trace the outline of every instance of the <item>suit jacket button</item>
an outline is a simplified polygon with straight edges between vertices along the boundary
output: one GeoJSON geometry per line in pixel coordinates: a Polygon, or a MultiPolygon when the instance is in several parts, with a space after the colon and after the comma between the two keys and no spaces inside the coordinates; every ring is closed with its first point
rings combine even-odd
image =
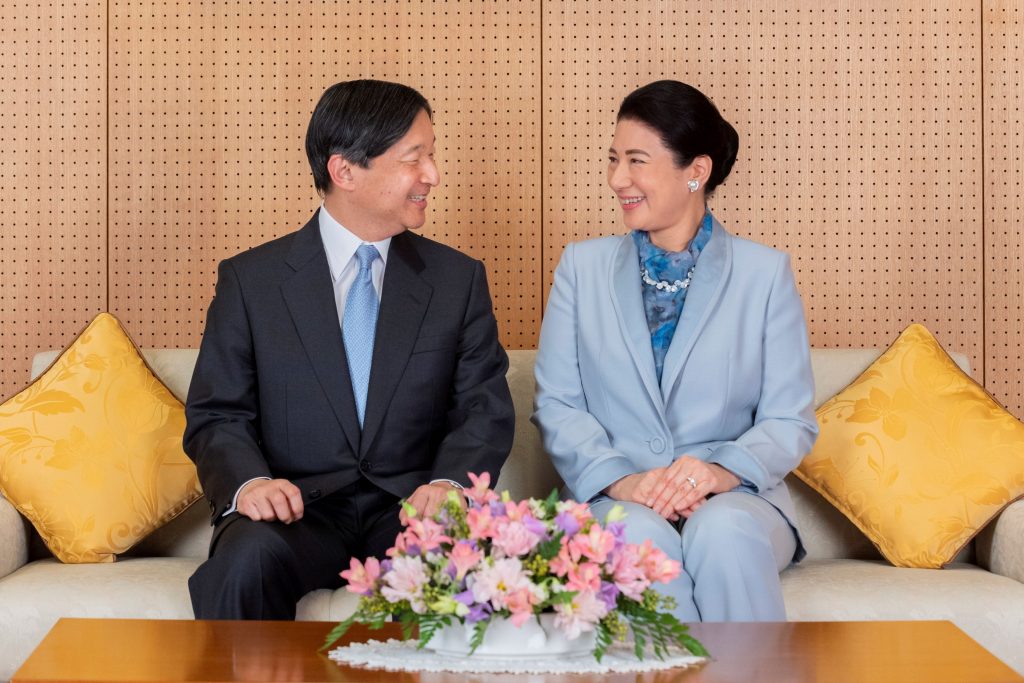
{"type": "Polygon", "coordinates": [[[314,489],[309,492],[309,498],[314,500],[319,498],[321,495],[321,491],[318,489],[314,489]]]}
{"type": "Polygon", "coordinates": [[[209,505],[211,512],[211,513],[216,511],[216,507],[215,503],[211,500],[210,502],[209,500],[209,505]]]}
{"type": "Polygon", "coordinates": [[[653,437],[649,442],[649,446],[652,452],[656,454],[659,454],[663,452],[665,448],[665,444],[664,440],[659,437],[653,437]]]}
{"type": "Polygon", "coordinates": [[[369,472],[372,468],[372,464],[369,462],[364,460],[360,462],[359,467],[362,472],[369,472]]]}

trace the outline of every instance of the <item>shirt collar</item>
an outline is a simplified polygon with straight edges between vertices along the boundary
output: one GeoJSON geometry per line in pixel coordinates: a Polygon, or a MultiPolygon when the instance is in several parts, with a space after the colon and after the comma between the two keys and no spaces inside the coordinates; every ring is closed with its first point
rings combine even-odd
{"type": "Polygon", "coordinates": [[[380,255],[382,264],[386,266],[391,237],[377,242],[365,242],[342,225],[326,209],[322,203],[318,214],[320,234],[325,249],[333,282],[337,282],[345,268],[353,258],[358,247],[365,243],[375,245],[380,255]]]}
{"type": "Polygon", "coordinates": [[[696,263],[702,251],[712,237],[714,217],[706,207],[704,216],[696,234],[691,240],[686,249],[679,252],[674,252],[662,249],[652,243],[648,232],[640,229],[632,231],[631,235],[637,248],[640,263],[651,271],[661,272],[664,268],[675,265],[677,269],[682,267],[684,271],[696,263]]]}

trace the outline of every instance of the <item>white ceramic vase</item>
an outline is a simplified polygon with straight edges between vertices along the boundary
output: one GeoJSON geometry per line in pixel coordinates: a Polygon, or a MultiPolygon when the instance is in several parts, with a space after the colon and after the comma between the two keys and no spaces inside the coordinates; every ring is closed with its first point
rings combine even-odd
{"type": "MultiPolygon", "coordinates": [[[[539,658],[558,658],[591,656],[595,645],[595,631],[581,633],[575,640],[568,640],[564,633],[554,626],[555,613],[544,613],[536,617],[532,617],[517,628],[508,618],[494,617],[488,627],[482,644],[472,653],[473,658],[505,659],[522,657],[539,658]]],[[[474,624],[456,623],[438,630],[426,647],[444,656],[469,656],[474,630],[474,624]]]]}

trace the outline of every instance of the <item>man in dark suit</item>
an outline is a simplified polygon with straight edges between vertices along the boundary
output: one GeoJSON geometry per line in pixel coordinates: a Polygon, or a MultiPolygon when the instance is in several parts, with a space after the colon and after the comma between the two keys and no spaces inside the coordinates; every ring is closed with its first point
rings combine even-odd
{"type": "Polygon", "coordinates": [[[322,205],[304,228],[222,262],[186,407],[185,450],[195,462],[216,525],[208,559],[188,581],[196,618],[294,619],[298,599],[312,589],[338,587],[350,557],[382,556],[400,530],[401,500],[406,499],[422,515],[434,514],[451,489],[468,483],[467,472],[489,472],[494,481],[511,447],[515,419],[506,379],[507,357],[499,342],[483,265],[453,249],[409,232],[423,225],[428,194],[438,183],[430,105],[417,91],[399,84],[362,80],[335,84],[323,94],[311,118],[305,144],[322,205]]]}

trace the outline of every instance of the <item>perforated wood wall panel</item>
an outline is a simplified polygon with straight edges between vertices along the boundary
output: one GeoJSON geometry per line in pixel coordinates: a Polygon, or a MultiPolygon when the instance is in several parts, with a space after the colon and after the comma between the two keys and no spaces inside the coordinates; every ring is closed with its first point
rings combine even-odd
{"type": "Polygon", "coordinates": [[[986,1],[984,5],[985,174],[985,291],[987,388],[1017,416],[1024,416],[1024,360],[1022,350],[1022,335],[1024,329],[1024,170],[1024,87],[1021,80],[1024,67],[1024,0],[986,1]]]}
{"type": "Polygon", "coordinates": [[[707,91],[742,134],[742,150],[733,175],[713,200],[712,209],[732,231],[791,252],[816,346],[881,346],[912,320],[927,324],[946,346],[969,352],[978,378],[1019,416],[1024,416],[1019,343],[1023,315],[1021,47],[1024,0],[870,2],[558,1],[212,2],[118,0],[34,3],[0,2],[0,141],[0,396],[23,387],[33,352],[66,344],[99,310],[113,310],[144,346],[192,346],[198,343],[219,259],[299,227],[318,205],[301,145],[308,117],[321,90],[337,80],[370,76],[404,81],[421,89],[434,103],[443,177],[424,232],[486,260],[504,342],[511,347],[533,347],[552,270],[566,241],[621,231],[618,210],[604,177],[617,104],[631,89],[662,76],[683,79],[707,91]]]}
{"type": "Polygon", "coordinates": [[[623,232],[618,206],[604,179],[618,104],[633,88],[664,77],[690,82],[712,98],[741,135],[741,151],[732,175],[711,200],[712,211],[734,232],[789,251],[805,302],[813,344],[820,347],[885,346],[910,322],[924,322],[947,346],[968,351],[977,377],[983,376],[982,300],[982,196],[980,18],[977,2],[723,2],[704,0],[683,3],[544,0],[545,284],[566,241],[623,232]]]}
{"type": "Polygon", "coordinates": [[[92,1],[33,3],[0,1],[0,139],[4,151],[0,156],[0,397],[8,397],[28,384],[30,359],[38,350],[64,346],[106,305],[105,17],[105,2],[92,1]]]}
{"type": "Polygon", "coordinates": [[[509,347],[533,346],[540,317],[540,131],[539,2],[471,2],[452,4],[425,1],[324,3],[319,1],[219,3],[111,0],[111,175],[111,307],[146,346],[189,346],[198,344],[215,278],[216,262],[240,250],[302,227],[318,204],[302,146],[308,119],[323,89],[337,81],[365,77],[402,81],[422,90],[434,107],[442,185],[433,192],[425,233],[486,261],[503,341],[509,347]]]}

